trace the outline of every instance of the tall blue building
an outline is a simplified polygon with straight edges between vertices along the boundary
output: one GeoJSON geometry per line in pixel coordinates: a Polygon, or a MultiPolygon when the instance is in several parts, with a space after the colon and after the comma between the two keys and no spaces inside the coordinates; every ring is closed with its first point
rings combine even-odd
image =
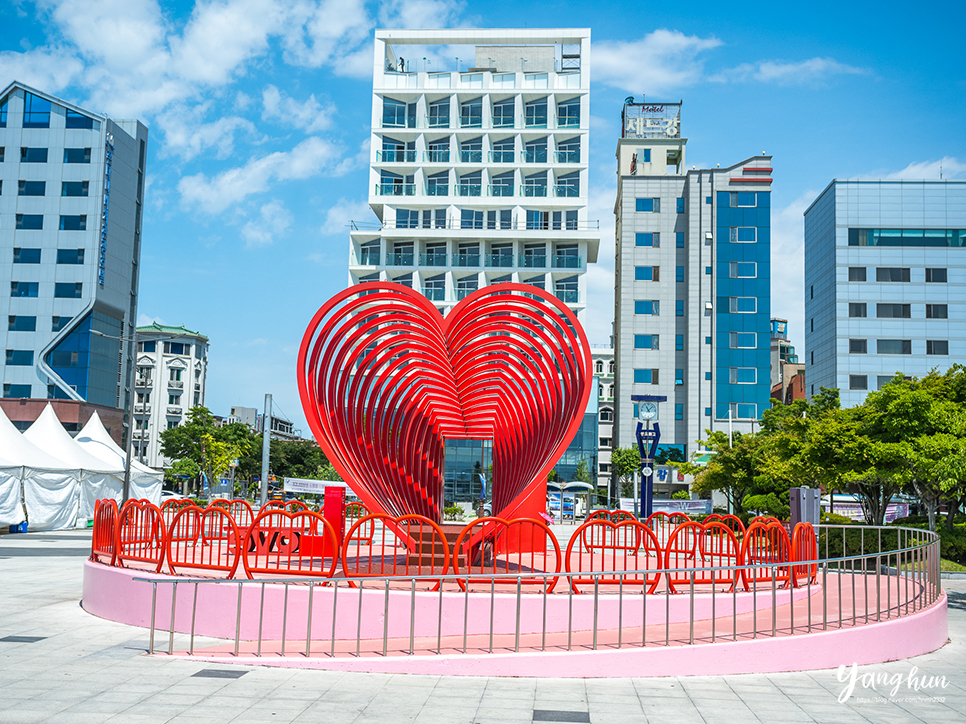
{"type": "Polygon", "coordinates": [[[754,156],[726,168],[685,170],[685,145],[680,126],[681,104],[631,103],[624,105],[621,138],[618,144],[618,196],[616,206],[615,342],[616,379],[615,404],[615,446],[634,445],[638,411],[631,395],[664,395],[658,418],[664,447],[688,457],[707,429],[750,431],[770,402],[770,199],[772,167],[771,156],[754,156]]]}
{"type": "Polygon", "coordinates": [[[896,375],[921,376],[933,369],[943,370],[966,357],[966,180],[833,180],[805,212],[805,382],[808,395],[817,394],[821,387],[838,388],[843,406],[859,405],[869,391],[879,389],[896,375]]]}

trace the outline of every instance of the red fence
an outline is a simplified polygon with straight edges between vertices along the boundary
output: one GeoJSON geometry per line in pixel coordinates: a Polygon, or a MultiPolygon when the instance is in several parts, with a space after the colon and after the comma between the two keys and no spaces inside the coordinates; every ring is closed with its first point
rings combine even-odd
{"type": "Polygon", "coordinates": [[[421,515],[365,515],[352,522],[340,547],[333,526],[319,513],[268,506],[252,520],[252,510],[245,500],[216,500],[206,510],[178,500],[159,508],[144,500],[131,500],[119,509],[113,501],[98,501],[94,515],[91,560],[105,564],[161,571],[166,563],[170,574],[209,574],[232,579],[243,569],[245,576],[334,576],[339,567],[344,578],[462,574],[492,577],[493,583],[529,585],[552,592],[562,571],[571,574],[572,592],[581,593],[593,585],[640,586],[653,593],[663,578],[671,594],[691,585],[752,589],[775,582],[783,587],[803,585],[817,575],[817,563],[794,565],[799,561],[814,561],[818,556],[816,532],[810,524],[798,524],[790,537],[783,523],[760,519],[744,530],[735,516],[711,516],[702,523],[658,512],[645,522],[620,515],[595,515],[574,531],[564,556],[551,529],[543,521],[525,518],[509,520],[492,517],[476,519],[463,528],[452,547],[440,526],[421,515]]]}

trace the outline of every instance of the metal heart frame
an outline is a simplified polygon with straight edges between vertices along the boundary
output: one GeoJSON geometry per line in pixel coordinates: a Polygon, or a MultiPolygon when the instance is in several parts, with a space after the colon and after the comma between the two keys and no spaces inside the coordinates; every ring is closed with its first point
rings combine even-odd
{"type": "Polygon", "coordinates": [[[444,440],[487,438],[493,443],[493,505],[495,513],[512,518],[537,483],[542,482],[571,441],[581,423],[592,387],[591,353],[585,333],[574,315],[558,298],[530,285],[507,283],[485,287],[461,300],[445,318],[425,296],[396,283],[370,283],[354,286],[335,296],[315,314],[304,336],[298,358],[298,378],[301,400],[310,429],[333,465],[370,510],[391,515],[418,514],[439,522],[443,495],[444,440]]]}

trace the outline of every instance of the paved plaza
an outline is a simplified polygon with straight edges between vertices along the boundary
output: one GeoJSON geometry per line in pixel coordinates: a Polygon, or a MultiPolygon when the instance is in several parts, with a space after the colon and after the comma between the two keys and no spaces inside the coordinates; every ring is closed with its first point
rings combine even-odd
{"type": "Polygon", "coordinates": [[[839,682],[837,671],[710,677],[599,679],[512,679],[362,674],[241,666],[231,667],[146,655],[147,631],[95,618],[80,608],[82,565],[91,545],[88,530],[0,536],[0,723],[61,722],[76,724],[119,721],[128,724],[172,722],[286,723],[291,722],[439,722],[443,724],[529,721],[609,722],[782,722],[963,722],[966,716],[966,581],[943,581],[950,599],[949,620],[950,643],[937,652],[901,662],[859,667],[853,691],[844,704],[838,701],[848,682],[839,682]],[[919,684],[944,676],[947,686],[913,690],[908,687],[910,674],[919,684]],[[875,674],[875,690],[863,686],[871,677],[875,674]]]}

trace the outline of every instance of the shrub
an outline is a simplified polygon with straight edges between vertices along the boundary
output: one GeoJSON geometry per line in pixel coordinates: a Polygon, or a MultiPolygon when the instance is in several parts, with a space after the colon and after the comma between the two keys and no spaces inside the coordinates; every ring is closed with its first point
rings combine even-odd
{"type": "Polygon", "coordinates": [[[462,521],[464,518],[464,512],[462,507],[454,504],[443,508],[443,516],[444,520],[457,521],[462,521]]]}

